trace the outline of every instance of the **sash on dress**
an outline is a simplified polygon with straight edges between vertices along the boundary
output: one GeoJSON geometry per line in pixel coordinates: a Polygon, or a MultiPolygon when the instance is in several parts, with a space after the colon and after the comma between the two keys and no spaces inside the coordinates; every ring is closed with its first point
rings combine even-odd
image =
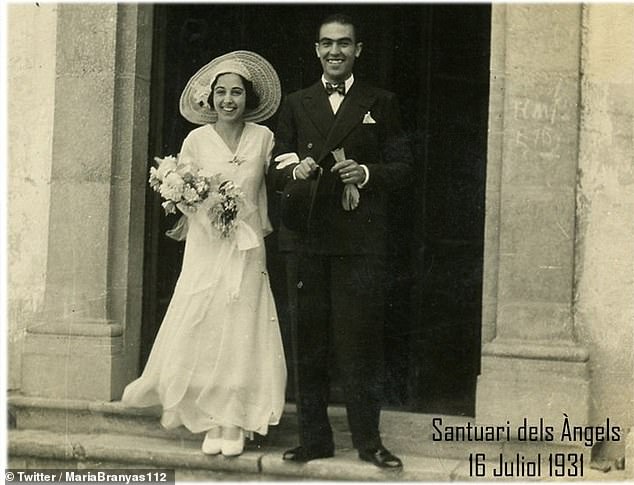
{"type": "MultiPolygon", "coordinates": [[[[215,257],[217,263],[211,272],[207,274],[204,283],[200,281],[200,286],[191,289],[193,294],[206,291],[213,287],[220,289],[219,284],[223,285],[231,302],[239,299],[243,275],[247,262],[248,250],[261,246],[260,237],[246,220],[256,212],[256,206],[247,199],[239,213],[233,233],[229,238],[224,238],[215,230],[206,214],[206,210],[202,206],[196,211],[187,210],[171,230],[167,231],[166,235],[179,241],[185,240],[191,224],[201,225],[210,241],[217,247],[215,257]]],[[[200,321],[191,322],[191,326],[195,327],[200,321]]]]}

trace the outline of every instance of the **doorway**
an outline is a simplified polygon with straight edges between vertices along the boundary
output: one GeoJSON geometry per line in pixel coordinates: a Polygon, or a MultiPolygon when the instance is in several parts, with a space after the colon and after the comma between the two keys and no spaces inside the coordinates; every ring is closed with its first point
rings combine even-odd
{"type": "MultiPolygon", "coordinates": [[[[337,8],[359,20],[364,51],[355,65],[355,76],[396,93],[400,101],[402,122],[409,134],[417,165],[413,187],[391,199],[390,280],[386,319],[386,378],[385,407],[410,411],[474,416],[476,378],[479,372],[485,181],[489,79],[490,5],[375,4],[371,5],[347,4],[337,8]]],[[[310,85],[322,74],[313,49],[316,26],[323,17],[332,12],[323,5],[156,4],[155,14],[149,158],[177,153],[186,134],[195,127],[178,114],[178,98],[189,77],[213,57],[237,49],[255,50],[269,60],[279,73],[284,95],[310,85]]],[[[147,189],[147,209],[141,365],[145,364],[180,271],[184,245],[163,236],[176,220],[163,214],[156,194],[147,189]]],[[[290,341],[289,314],[283,256],[277,250],[275,232],[267,238],[268,266],[286,347],[290,341]]],[[[274,227],[278,222],[277,194],[269,194],[270,214],[274,227]]],[[[263,123],[275,131],[275,117],[263,123]]],[[[290,385],[288,397],[292,400],[293,390],[290,385]]]]}

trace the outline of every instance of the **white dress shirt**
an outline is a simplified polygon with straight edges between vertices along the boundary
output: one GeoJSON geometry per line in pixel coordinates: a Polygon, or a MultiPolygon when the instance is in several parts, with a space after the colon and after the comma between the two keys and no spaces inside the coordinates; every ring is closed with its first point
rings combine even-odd
{"type": "MultiPolygon", "coordinates": [[[[329,101],[334,114],[336,114],[339,108],[345,97],[345,96],[336,91],[329,95],[329,101]]],[[[345,86],[345,92],[348,93],[354,82],[354,76],[352,73],[349,78],[344,82],[345,86]]],[[[321,80],[325,90],[327,80],[323,74],[321,80]]]]}

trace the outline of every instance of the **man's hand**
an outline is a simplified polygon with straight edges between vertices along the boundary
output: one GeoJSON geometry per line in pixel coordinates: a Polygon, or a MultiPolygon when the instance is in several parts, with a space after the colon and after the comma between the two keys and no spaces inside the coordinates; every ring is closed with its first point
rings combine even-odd
{"type": "Polygon", "coordinates": [[[366,178],[366,172],[357,162],[351,159],[348,159],[338,162],[331,168],[331,172],[338,173],[342,182],[348,184],[348,183],[355,184],[362,184],[366,178]]]}
{"type": "Polygon", "coordinates": [[[319,167],[319,166],[312,157],[308,157],[299,162],[299,163],[294,169],[294,175],[295,179],[300,180],[305,180],[309,178],[319,167]]]}

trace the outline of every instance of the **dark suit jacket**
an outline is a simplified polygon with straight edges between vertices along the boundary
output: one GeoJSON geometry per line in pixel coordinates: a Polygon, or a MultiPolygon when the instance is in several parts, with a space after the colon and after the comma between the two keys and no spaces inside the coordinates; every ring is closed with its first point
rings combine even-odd
{"type": "MultiPolygon", "coordinates": [[[[295,234],[295,242],[306,250],[322,254],[384,254],[387,223],[386,203],[389,192],[406,189],[412,178],[412,157],[409,144],[401,129],[397,101],[393,93],[366,85],[356,79],[335,117],[333,113],[321,81],[308,88],[289,95],[283,105],[280,113],[273,156],[295,151],[301,160],[310,155],[324,169],[317,193],[312,226],[316,231],[307,234],[295,234]],[[341,198],[344,185],[338,175],[329,171],[335,162],[330,152],[339,147],[344,147],[346,157],[369,167],[369,183],[360,190],[360,204],[355,210],[345,211],[342,207],[341,198]],[[376,123],[363,123],[367,113],[376,123]]],[[[269,171],[270,181],[278,192],[288,183],[293,183],[292,172],[294,164],[278,171],[274,162],[269,171]]],[[[282,249],[292,249],[283,242],[290,240],[283,226],[280,235],[282,249]]]]}

